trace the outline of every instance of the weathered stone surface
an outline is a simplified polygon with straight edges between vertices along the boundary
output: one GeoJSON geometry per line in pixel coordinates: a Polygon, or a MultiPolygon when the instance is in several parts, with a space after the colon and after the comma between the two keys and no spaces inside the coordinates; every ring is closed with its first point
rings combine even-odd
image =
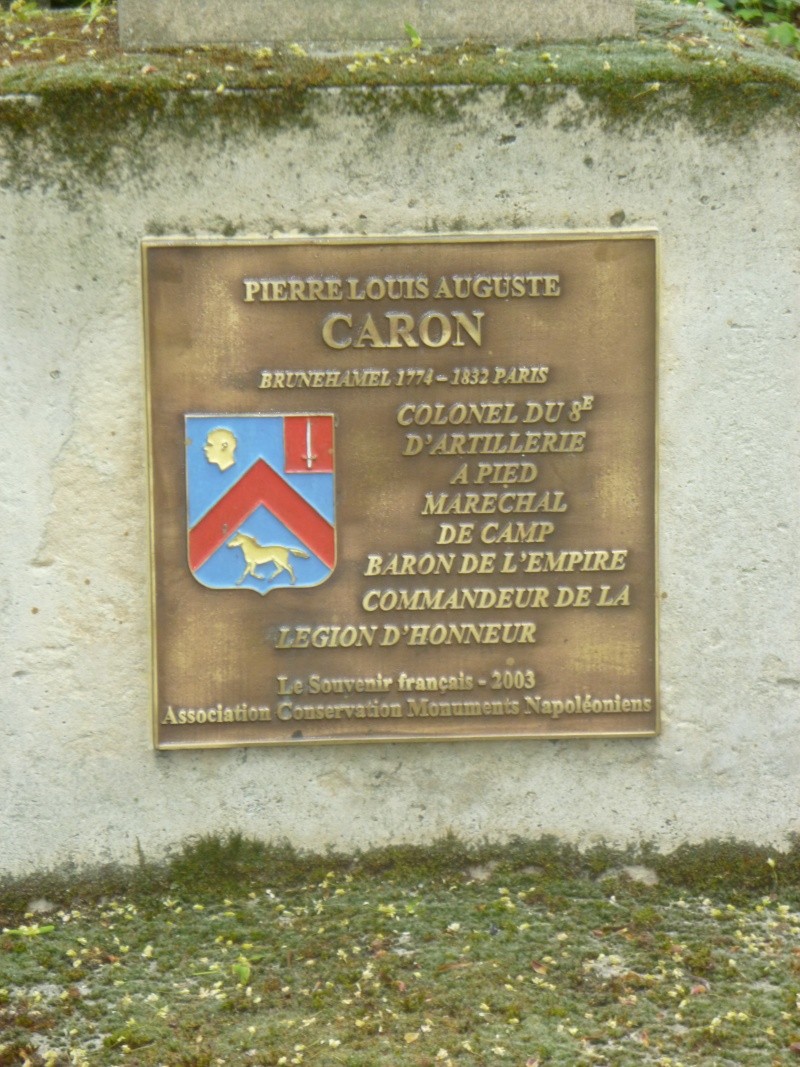
{"type": "Polygon", "coordinates": [[[628,35],[634,31],[633,0],[495,0],[487,5],[483,0],[373,0],[332,0],[287,4],[274,0],[182,0],[118,0],[121,42],[129,50],[217,43],[266,44],[295,41],[333,50],[357,46],[406,43],[404,24],[411,24],[426,44],[459,43],[467,39],[504,45],[540,36],[545,39],[587,39],[628,35]]]}

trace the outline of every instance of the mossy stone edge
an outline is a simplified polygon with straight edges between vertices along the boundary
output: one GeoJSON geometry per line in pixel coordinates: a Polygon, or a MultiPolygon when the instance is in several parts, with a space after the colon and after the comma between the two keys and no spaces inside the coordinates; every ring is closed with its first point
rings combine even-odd
{"type": "Polygon", "coordinates": [[[143,172],[151,165],[154,137],[184,144],[196,140],[222,146],[245,136],[267,137],[291,127],[310,128],[331,105],[369,120],[375,132],[388,134],[403,115],[435,125],[455,124],[465,118],[476,101],[494,99],[514,122],[572,130],[595,122],[609,130],[642,137],[684,124],[709,141],[744,137],[772,122],[783,133],[800,128],[800,61],[764,44],[763,36],[714,13],[661,0],[639,0],[638,39],[541,45],[531,42],[514,50],[465,45],[452,49],[394,52],[385,56],[306,56],[301,50],[284,49],[265,62],[257,51],[221,49],[139,55],[116,54],[102,62],[28,63],[0,70],[0,186],[20,193],[32,188],[53,188],[74,201],[84,189],[103,187],[143,172]]]}
{"type": "Polygon", "coordinates": [[[491,95],[514,123],[539,125],[550,123],[566,131],[597,122],[608,130],[642,137],[684,122],[707,140],[739,138],[772,122],[782,129],[800,122],[800,93],[784,85],[765,83],[674,84],[648,88],[639,82],[623,81],[610,85],[421,86],[322,88],[290,85],[284,88],[218,92],[165,90],[138,86],[125,89],[57,89],[33,95],[0,96],[0,187],[17,192],[47,187],[73,199],[89,188],[105,187],[147,172],[152,163],[153,136],[181,143],[213,140],[222,147],[241,137],[268,136],[290,127],[313,127],[325,102],[334,102],[346,111],[368,119],[376,133],[388,135],[403,115],[435,125],[458,123],[475,102],[491,95]],[[560,107],[572,91],[578,95],[580,106],[560,107]]]}

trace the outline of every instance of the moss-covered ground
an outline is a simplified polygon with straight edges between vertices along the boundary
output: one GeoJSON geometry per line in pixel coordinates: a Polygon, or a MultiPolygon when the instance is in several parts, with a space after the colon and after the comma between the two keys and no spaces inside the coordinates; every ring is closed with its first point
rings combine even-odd
{"type": "Polygon", "coordinates": [[[800,850],[781,853],[727,843],[682,848],[671,855],[597,848],[584,854],[549,840],[470,848],[450,839],[428,848],[388,848],[356,856],[309,856],[232,837],[199,841],[165,864],[84,874],[49,873],[7,884],[0,893],[0,1063],[5,1067],[87,1065],[348,1065],[352,1067],[514,1064],[518,1067],[592,1065],[789,1065],[800,1050],[800,850]]]}

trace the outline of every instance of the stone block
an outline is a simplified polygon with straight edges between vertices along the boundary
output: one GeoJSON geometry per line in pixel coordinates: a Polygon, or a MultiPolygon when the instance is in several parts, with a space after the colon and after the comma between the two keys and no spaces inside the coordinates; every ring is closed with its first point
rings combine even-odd
{"type": "Polygon", "coordinates": [[[129,50],[167,48],[208,44],[269,45],[295,41],[319,49],[340,51],[379,45],[406,43],[405,24],[412,25],[425,44],[438,45],[471,41],[508,45],[531,39],[574,40],[630,35],[634,30],[634,0],[495,0],[490,6],[479,0],[405,0],[400,4],[383,0],[321,0],[291,5],[272,0],[174,0],[168,4],[160,0],[118,0],[120,35],[123,47],[129,50]]]}
{"type": "MultiPolygon", "coordinates": [[[[0,153],[0,330],[4,348],[0,480],[4,620],[0,870],[8,876],[62,863],[137,862],[137,849],[155,859],[195,835],[234,832],[320,851],[431,841],[451,831],[472,842],[552,834],[586,848],[602,838],[620,844],[652,839],[665,851],[685,842],[728,836],[776,846],[796,830],[800,783],[799,586],[800,527],[796,500],[800,323],[795,298],[800,204],[792,177],[800,168],[800,146],[789,108],[731,135],[692,124],[682,91],[665,85],[656,99],[664,118],[615,128],[571,90],[529,114],[500,87],[443,89],[449,121],[437,124],[410,103],[386,124],[355,92],[311,90],[298,123],[260,123],[252,95],[232,96],[224,126],[200,94],[187,95],[184,111],[155,106],[146,125],[131,121],[128,132],[87,130],[93,152],[67,153],[54,121],[40,134],[33,125],[53,99],[19,98],[14,139],[0,153]],[[621,225],[660,233],[659,492],[660,668],[664,731],[653,739],[326,746],[154,752],[150,740],[150,635],[148,505],[139,241],[147,235],[354,235],[618,229],[621,225]],[[86,168],[112,142],[114,166],[86,168]]],[[[418,650],[419,671],[437,673],[436,658],[418,650]]]]}

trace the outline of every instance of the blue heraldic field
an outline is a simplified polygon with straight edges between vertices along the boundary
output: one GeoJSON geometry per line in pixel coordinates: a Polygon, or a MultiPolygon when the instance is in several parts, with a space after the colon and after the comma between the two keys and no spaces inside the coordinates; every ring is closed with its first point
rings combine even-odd
{"type": "Polygon", "coordinates": [[[191,414],[185,416],[186,444],[188,563],[197,582],[211,589],[250,589],[263,595],[276,588],[318,586],[333,572],[336,558],[334,484],[333,416],[329,414],[272,415],[268,414],[226,415],[191,414]]]}

